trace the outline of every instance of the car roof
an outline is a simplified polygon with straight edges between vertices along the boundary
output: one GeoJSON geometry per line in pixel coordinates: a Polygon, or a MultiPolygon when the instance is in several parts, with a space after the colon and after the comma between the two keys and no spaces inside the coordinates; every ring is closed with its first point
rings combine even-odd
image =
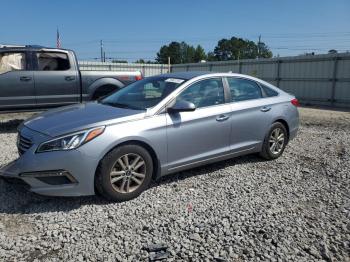
{"type": "Polygon", "coordinates": [[[202,71],[184,71],[182,72],[178,72],[162,74],[154,77],[159,77],[159,76],[163,77],[174,78],[189,80],[197,77],[206,76],[211,77],[209,76],[216,77],[240,77],[249,79],[257,81],[261,81],[261,79],[258,79],[249,75],[239,74],[240,73],[224,72],[202,71]]]}
{"type": "Polygon", "coordinates": [[[156,76],[152,76],[154,77],[158,77],[160,76],[170,78],[177,78],[181,79],[190,80],[197,77],[201,78],[201,76],[208,77],[230,77],[243,78],[245,79],[254,81],[267,86],[273,89],[274,89],[278,88],[279,92],[283,92],[282,90],[271,84],[270,83],[252,76],[243,74],[228,72],[222,72],[202,71],[187,71],[183,72],[179,72],[163,74],[156,76]]]}
{"type": "Polygon", "coordinates": [[[161,74],[160,76],[171,78],[178,78],[187,80],[200,76],[209,74],[213,74],[213,72],[207,71],[187,71],[185,72],[179,72],[171,73],[161,74]]]}

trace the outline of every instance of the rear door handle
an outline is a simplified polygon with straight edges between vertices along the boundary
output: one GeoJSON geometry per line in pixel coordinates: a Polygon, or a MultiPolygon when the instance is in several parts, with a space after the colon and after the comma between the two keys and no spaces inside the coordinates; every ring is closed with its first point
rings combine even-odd
{"type": "Polygon", "coordinates": [[[20,81],[28,81],[32,80],[32,77],[25,76],[21,76],[20,79],[20,81]]]}
{"type": "Polygon", "coordinates": [[[71,81],[75,80],[75,77],[73,76],[66,76],[65,79],[67,81],[71,81]]]}
{"type": "Polygon", "coordinates": [[[263,112],[267,112],[271,110],[271,107],[270,107],[265,106],[261,108],[260,111],[263,112]]]}
{"type": "Polygon", "coordinates": [[[216,119],[216,121],[224,121],[230,118],[228,117],[230,116],[224,115],[219,115],[216,119]]]}

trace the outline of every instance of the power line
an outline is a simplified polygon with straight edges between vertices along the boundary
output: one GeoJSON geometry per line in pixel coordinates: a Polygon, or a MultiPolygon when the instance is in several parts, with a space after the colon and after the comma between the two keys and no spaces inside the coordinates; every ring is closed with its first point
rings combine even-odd
{"type": "MultiPolygon", "coordinates": [[[[156,39],[158,38],[150,39],[141,39],[137,38],[133,39],[103,39],[104,43],[108,44],[125,43],[156,43],[174,41],[182,41],[181,39],[187,41],[209,41],[218,40],[221,38],[231,38],[231,37],[220,35],[215,36],[211,34],[210,36],[188,37],[179,37],[156,39]],[[179,39],[181,40],[173,40],[175,39],[179,39]]],[[[316,38],[331,39],[342,37],[343,38],[350,39],[350,32],[330,32],[326,33],[293,33],[271,34],[264,34],[265,39],[275,38],[278,39],[289,39],[291,38],[303,40],[316,38]]],[[[99,40],[87,40],[85,41],[76,42],[70,43],[65,43],[65,45],[69,46],[91,44],[97,44],[99,40]]],[[[236,36],[243,38],[251,37],[252,38],[259,37],[259,35],[254,34],[250,34],[242,36],[236,36]]]]}

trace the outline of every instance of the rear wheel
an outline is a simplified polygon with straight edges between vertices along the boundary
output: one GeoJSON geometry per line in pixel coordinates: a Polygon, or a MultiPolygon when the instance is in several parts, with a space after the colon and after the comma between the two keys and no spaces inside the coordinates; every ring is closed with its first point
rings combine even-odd
{"type": "Polygon", "coordinates": [[[120,87],[112,85],[105,85],[100,87],[95,91],[95,92],[92,97],[92,100],[96,100],[100,98],[102,98],[110,94],[115,91],[120,89],[120,87]]]}
{"type": "Polygon", "coordinates": [[[136,145],[124,145],[113,150],[104,157],[101,162],[96,175],[95,184],[96,188],[101,195],[110,200],[115,201],[126,201],[134,198],[141,194],[148,186],[151,180],[153,171],[153,164],[152,159],[147,150],[140,146],[136,145]]]}
{"type": "Polygon", "coordinates": [[[286,128],[282,123],[278,122],[275,122],[271,127],[264,140],[263,146],[260,155],[264,158],[269,160],[279,158],[277,157],[281,156],[287,144],[288,140],[288,134],[286,128]]]}

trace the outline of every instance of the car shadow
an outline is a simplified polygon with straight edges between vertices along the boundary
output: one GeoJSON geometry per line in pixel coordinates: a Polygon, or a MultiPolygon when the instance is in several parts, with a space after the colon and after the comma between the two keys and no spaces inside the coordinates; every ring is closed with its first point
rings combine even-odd
{"type": "MultiPolygon", "coordinates": [[[[202,166],[187,170],[172,174],[162,177],[156,181],[154,181],[151,187],[156,187],[176,182],[177,181],[189,178],[208,174],[209,173],[213,173],[222,169],[232,166],[244,164],[249,163],[254,163],[263,162],[267,161],[258,156],[258,154],[250,154],[246,155],[237,157],[202,166]]],[[[209,179],[215,179],[225,175],[219,173],[209,177],[209,179]]]]}
{"type": "Polygon", "coordinates": [[[10,120],[4,121],[0,121],[0,133],[16,133],[17,131],[17,127],[25,120],[23,119],[12,119],[10,120]]]}
{"type": "MultiPolygon", "coordinates": [[[[1,178],[0,181],[0,214],[29,214],[53,212],[67,212],[81,207],[85,205],[101,205],[114,204],[98,196],[66,197],[52,197],[42,196],[28,191],[27,187],[22,183],[7,181],[1,178]]],[[[177,182],[191,177],[205,175],[225,168],[231,166],[249,163],[253,163],[265,161],[255,155],[247,155],[211,164],[169,175],[161,178],[151,184],[150,188],[158,187],[164,185],[177,182]]],[[[217,179],[220,174],[216,174],[215,176],[211,176],[207,179],[217,179]]]]}

